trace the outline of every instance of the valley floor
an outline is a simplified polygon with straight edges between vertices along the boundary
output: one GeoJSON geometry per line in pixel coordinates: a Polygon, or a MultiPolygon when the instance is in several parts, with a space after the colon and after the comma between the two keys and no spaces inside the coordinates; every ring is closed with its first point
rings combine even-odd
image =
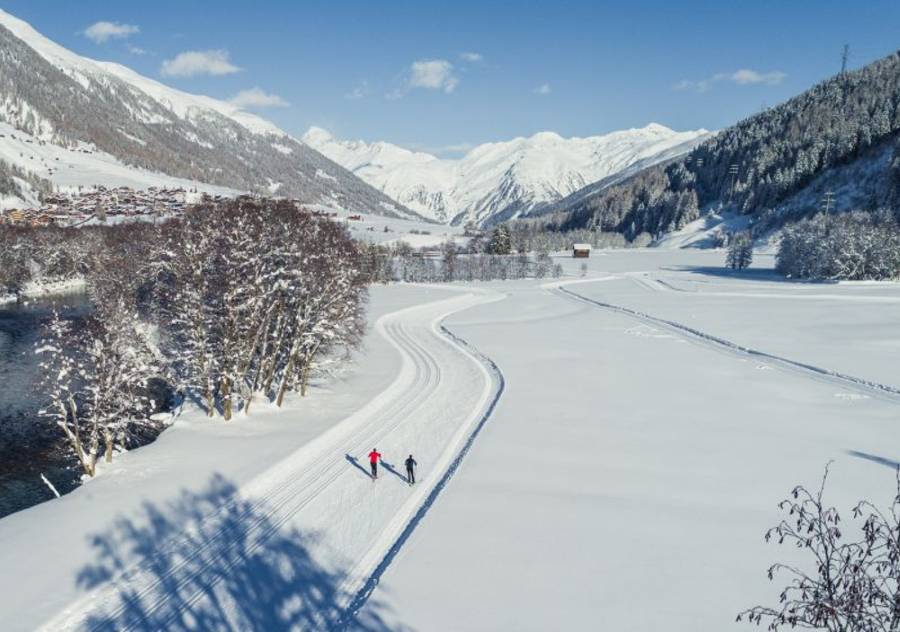
{"type": "Polygon", "coordinates": [[[585,279],[579,278],[581,261],[562,259],[568,274],[563,280],[477,284],[459,291],[399,285],[374,289],[367,346],[348,373],[282,413],[261,406],[229,426],[187,414],[151,446],[126,454],[93,481],[67,496],[0,520],[0,617],[5,629],[325,629],[339,625],[347,606],[362,607],[351,627],[362,630],[743,630],[733,617],[746,606],[777,601],[778,587],[765,579],[767,565],[793,554],[763,542],[763,533],[780,518],[776,505],[796,483],[817,484],[827,461],[834,460],[827,497],[845,512],[862,496],[886,504],[894,489],[900,382],[892,370],[900,343],[900,286],[888,284],[788,284],[768,271],[769,258],[743,274],[723,273],[724,252],[645,250],[594,253],[585,279]],[[376,446],[389,464],[374,484],[367,478],[365,454],[376,446]],[[402,459],[412,451],[420,464],[420,484],[409,488],[402,479],[402,459]],[[440,324],[496,364],[496,369],[438,330],[440,324]],[[455,461],[480,427],[461,464],[455,461]]]}
{"type": "MultiPolygon", "coordinates": [[[[737,612],[758,603],[777,604],[778,587],[765,579],[769,563],[793,559],[794,552],[763,543],[763,533],[781,518],[775,505],[798,483],[817,486],[826,463],[834,459],[827,496],[849,520],[851,505],[864,496],[889,504],[895,488],[893,469],[900,458],[900,395],[737,350],[676,328],[587,303],[550,285],[496,286],[509,293],[506,301],[473,308],[448,319],[448,326],[498,363],[508,384],[497,410],[457,476],[383,578],[375,595],[381,614],[387,608],[396,629],[473,631],[592,629],[626,631],[685,630],[717,632],[748,627],[734,622],[737,612]]],[[[863,284],[815,285],[786,283],[761,268],[732,276],[722,270],[723,253],[646,251],[607,253],[589,260],[590,274],[599,280],[563,288],[598,302],[625,306],[783,357],[896,388],[900,385],[895,369],[900,338],[900,286],[863,284]]],[[[580,264],[567,261],[571,273],[580,264]]]]}

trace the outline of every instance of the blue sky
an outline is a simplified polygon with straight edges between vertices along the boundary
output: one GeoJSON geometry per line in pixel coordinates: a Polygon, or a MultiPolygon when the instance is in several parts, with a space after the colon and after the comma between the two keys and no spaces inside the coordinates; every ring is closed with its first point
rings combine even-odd
{"type": "Polygon", "coordinates": [[[566,136],[595,134],[657,122],[676,129],[718,129],[801,91],[838,70],[842,45],[850,44],[850,67],[859,66],[900,48],[900,2],[802,1],[534,2],[276,1],[196,1],[4,0],[1,8],[27,21],[45,35],[82,55],[119,62],[182,90],[228,99],[245,92],[243,102],[296,136],[315,123],[342,137],[382,140],[450,155],[470,145],[552,130],[566,136]]]}

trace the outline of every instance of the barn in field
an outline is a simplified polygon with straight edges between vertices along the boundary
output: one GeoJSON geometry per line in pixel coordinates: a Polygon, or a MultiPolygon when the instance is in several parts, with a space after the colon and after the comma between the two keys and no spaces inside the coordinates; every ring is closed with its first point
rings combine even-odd
{"type": "Polygon", "coordinates": [[[589,244],[573,244],[572,250],[574,258],[589,258],[591,252],[592,246],[589,244]]]}

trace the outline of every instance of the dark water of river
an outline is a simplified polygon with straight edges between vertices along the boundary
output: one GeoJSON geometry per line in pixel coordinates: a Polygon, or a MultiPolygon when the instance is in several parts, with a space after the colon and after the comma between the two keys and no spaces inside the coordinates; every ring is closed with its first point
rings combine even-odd
{"type": "Polygon", "coordinates": [[[79,473],[70,457],[66,454],[58,429],[47,420],[41,418],[38,412],[45,403],[39,393],[39,371],[37,359],[34,353],[35,343],[40,339],[42,326],[51,316],[54,309],[67,318],[81,321],[90,311],[90,304],[85,295],[75,294],[27,301],[23,304],[0,304],[0,517],[53,498],[53,494],[41,478],[42,473],[63,495],[79,485],[79,473]]]}

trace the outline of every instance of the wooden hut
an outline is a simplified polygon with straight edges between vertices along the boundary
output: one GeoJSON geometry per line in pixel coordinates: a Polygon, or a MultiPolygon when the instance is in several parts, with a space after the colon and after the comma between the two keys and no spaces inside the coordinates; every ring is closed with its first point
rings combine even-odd
{"type": "Polygon", "coordinates": [[[589,258],[591,252],[592,246],[589,244],[577,243],[573,245],[572,250],[574,258],[589,258]]]}

